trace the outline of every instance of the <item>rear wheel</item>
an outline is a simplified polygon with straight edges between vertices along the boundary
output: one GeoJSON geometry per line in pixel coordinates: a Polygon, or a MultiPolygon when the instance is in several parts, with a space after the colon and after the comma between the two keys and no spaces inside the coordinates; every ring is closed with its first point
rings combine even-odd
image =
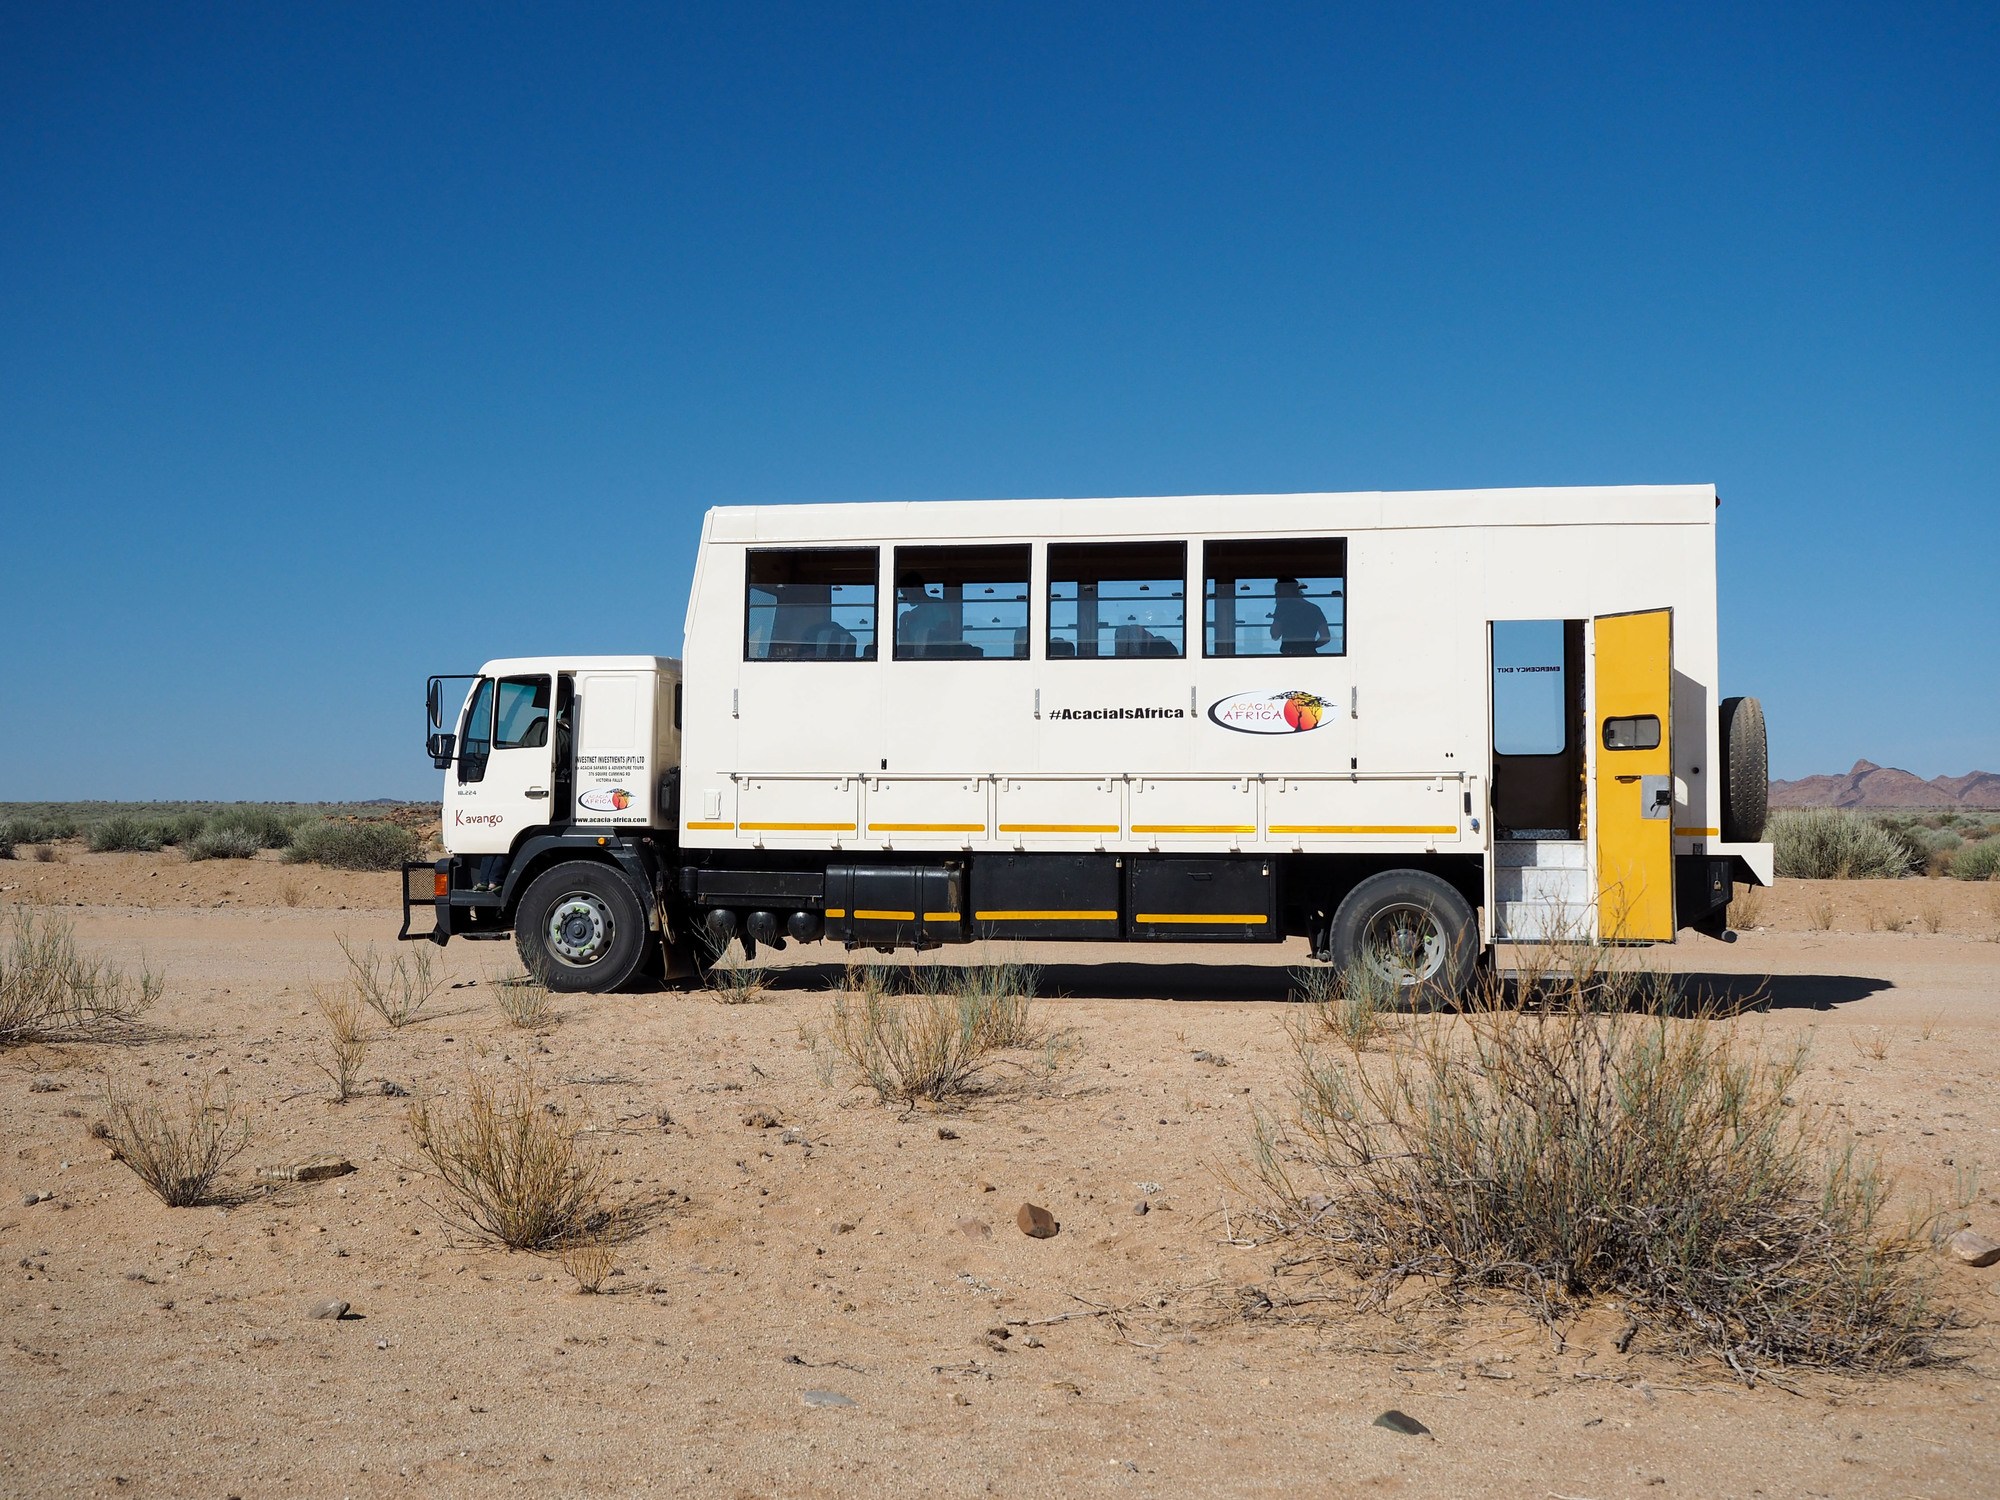
{"type": "Polygon", "coordinates": [[[1330,926],[1328,948],[1332,962],[1341,968],[1359,966],[1403,993],[1455,1000],[1469,985],[1479,956],[1476,921],[1470,904],[1452,885],[1424,871],[1396,870],[1369,877],[1349,892],[1336,911],[1330,926]]]}
{"type": "Polygon", "coordinates": [[[535,878],[522,898],[516,916],[516,943],[524,964],[554,991],[607,993],[624,987],[643,969],[653,945],[644,910],[628,882],[611,866],[574,860],[553,867],[535,878]]]}

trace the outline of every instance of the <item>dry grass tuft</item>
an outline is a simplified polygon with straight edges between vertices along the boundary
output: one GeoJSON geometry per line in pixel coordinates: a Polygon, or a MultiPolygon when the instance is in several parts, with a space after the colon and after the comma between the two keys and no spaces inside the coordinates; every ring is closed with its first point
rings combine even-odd
{"type": "Polygon", "coordinates": [[[296,908],[302,905],[307,893],[302,882],[296,879],[288,879],[281,883],[278,893],[281,903],[288,908],[296,908]]]}
{"type": "Polygon", "coordinates": [[[352,990],[325,990],[314,987],[314,999],[328,1031],[324,1057],[315,1059],[315,1065],[334,1085],[334,1102],[343,1103],[353,1096],[368,1043],[363,1030],[362,1005],[352,990]]]}
{"type": "Polygon", "coordinates": [[[217,1099],[212,1081],[189,1095],[184,1112],[173,1118],[157,1106],[133,1101],[107,1089],[105,1134],[114,1152],[165,1205],[190,1208],[211,1201],[219,1172],[248,1144],[250,1132],[226,1091],[217,1099]]]}
{"type": "Polygon", "coordinates": [[[1357,1051],[1376,1039],[1386,1027],[1386,1016],[1396,1008],[1400,998],[1397,985],[1365,964],[1355,964],[1342,971],[1326,965],[1312,964],[1293,968],[1289,973],[1296,987],[1293,993],[1306,1009],[1300,1039],[1335,1038],[1357,1051]]]}
{"type": "Polygon", "coordinates": [[[616,1246],[610,1234],[590,1233],[562,1241],[557,1251],[559,1261],[565,1271],[577,1281],[579,1293],[598,1294],[619,1264],[616,1246]]]}
{"type": "Polygon", "coordinates": [[[1020,965],[1004,964],[940,971],[939,993],[899,992],[898,972],[872,965],[849,978],[859,988],[835,994],[831,1016],[821,1030],[806,1032],[814,1051],[829,1051],[883,1102],[942,1105],[961,1101],[993,1087],[991,1069],[1000,1053],[1040,1047],[1040,1062],[1022,1066],[1023,1075],[1051,1076],[1065,1065],[1068,1049],[1041,1019],[1035,994],[1036,972],[1020,965]]]}
{"type": "Polygon", "coordinates": [[[1806,913],[1809,927],[1815,931],[1828,931],[1832,929],[1834,921],[1834,906],[1830,897],[1821,894],[1809,903],[1806,913]]]}
{"type": "Polygon", "coordinates": [[[428,943],[403,946],[391,959],[380,958],[372,944],[358,954],[343,936],[338,941],[349,968],[349,980],[355,994],[396,1030],[420,1019],[422,1011],[443,987],[443,976],[437,973],[432,948],[428,943]]]}
{"type": "Polygon", "coordinates": [[[1736,887],[1732,897],[1730,914],[1733,926],[1743,930],[1750,930],[1762,925],[1768,894],[1765,888],[1753,885],[1736,887]]]}
{"type": "Polygon", "coordinates": [[[601,1157],[579,1146],[577,1133],[531,1078],[521,1074],[505,1085],[473,1074],[456,1100],[422,1099],[410,1107],[409,1125],[414,1142],[448,1195],[438,1211],[450,1222],[511,1249],[554,1250],[595,1237],[605,1238],[618,1217],[606,1200],[608,1172],[601,1157]]]}
{"type": "Polygon", "coordinates": [[[163,989],[162,979],[146,970],[133,980],[108,960],[80,954],[69,919],[23,906],[15,908],[4,949],[0,949],[0,1048],[34,1042],[117,1039],[128,1033],[141,1015],[156,1002],[163,989]]]}
{"type": "Polygon", "coordinates": [[[510,1025],[524,1029],[541,1029],[555,1026],[561,1019],[554,1007],[552,994],[545,983],[533,975],[522,975],[489,980],[489,987],[493,992],[496,1006],[510,1025]]]}
{"type": "Polygon", "coordinates": [[[1447,1298],[1490,1292],[1520,1299],[1552,1323],[1596,1298],[1617,1298],[1658,1335],[1685,1349],[1707,1348],[1746,1378],[1785,1365],[1879,1371],[1940,1361],[1951,1316],[1934,1306],[1922,1225],[1889,1226],[1881,1168],[1831,1132],[1828,1117],[1797,1110],[1789,1097],[1805,1066],[1804,1050],[1769,1052],[1759,1033],[1707,1010],[1681,1020],[1645,1006],[1642,992],[1544,986],[1540,1012],[1525,1012],[1489,984],[1459,1018],[1419,1017],[1405,1045],[1385,1055],[1327,1054],[1302,1040],[1292,1119],[1259,1127],[1256,1164],[1264,1220],[1273,1231],[1308,1243],[1299,1264],[1356,1275],[1362,1303],[1378,1306],[1413,1278],[1447,1298]]]}
{"type": "Polygon", "coordinates": [[[697,930],[697,940],[706,957],[700,968],[701,978],[720,1004],[751,1004],[763,996],[764,966],[741,957],[741,951],[730,944],[718,946],[705,930],[697,930]]]}

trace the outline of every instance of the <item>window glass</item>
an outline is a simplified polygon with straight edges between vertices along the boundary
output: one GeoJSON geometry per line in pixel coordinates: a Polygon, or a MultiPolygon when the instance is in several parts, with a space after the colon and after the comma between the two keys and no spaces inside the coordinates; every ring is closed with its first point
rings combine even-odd
{"type": "Polygon", "coordinates": [[[1340,655],[1345,653],[1345,540],[1337,538],[1295,538],[1282,540],[1204,543],[1204,650],[1209,657],[1340,655]]]}
{"type": "Polygon", "coordinates": [[[1494,752],[1503,755],[1560,755],[1567,747],[1567,699],[1565,676],[1564,623],[1560,620],[1495,622],[1492,627],[1494,752]]]}
{"type": "Polygon", "coordinates": [[[873,548],[751,551],[748,555],[745,660],[814,661],[867,660],[875,658],[878,552],[873,548]]]}
{"type": "Polygon", "coordinates": [[[502,679],[497,686],[494,749],[534,748],[548,744],[550,684],[547,676],[502,679]]]}
{"type": "Polygon", "coordinates": [[[895,660],[976,659],[1026,659],[1028,655],[1030,547],[1021,545],[980,547],[902,547],[895,553],[895,660]]]}
{"type": "Polygon", "coordinates": [[[1606,750],[1648,750],[1658,748],[1661,742],[1661,723],[1657,717],[1650,715],[1608,718],[1604,721],[1603,742],[1606,750]]]}
{"type": "Polygon", "coordinates": [[[493,680],[481,679],[466,712],[459,748],[459,779],[461,783],[481,782],[491,748],[493,680]]]}
{"type": "Polygon", "coordinates": [[[1117,544],[1051,544],[1048,551],[1048,656],[1097,658],[1182,657],[1185,653],[1185,546],[1184,542],[1117,544]]]}

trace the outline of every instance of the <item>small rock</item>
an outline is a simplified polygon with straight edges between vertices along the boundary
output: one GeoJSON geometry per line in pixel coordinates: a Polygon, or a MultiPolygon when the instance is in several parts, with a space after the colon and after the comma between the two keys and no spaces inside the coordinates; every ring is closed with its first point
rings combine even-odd
{"type": "Polygon", "coordinates": [[[1016,1222],[1022,1233],[1032,1238],[1043,1239],[1055,1236],[1059,1231],[1060,1226],[1048,1209],[1037,1205],[1025,1203],[1017,1210],[1016,1222]]]}
{"type": "Polygon", "coordinates": [[[956,1221],[955,1227],[962,1235],[971,1240],[991,1240],[991,1228],[986,1222],[971,1216],[960,1216],[956,1221]]]}
{"type": "Polygon", "coordinates": [[[1316,1216],[1326,1211],[1331,1205],[1331,1200],[1328,1196],[1318,1193],[1310,1193],[1302,1201],[1302,1206],[1308,1213],[1316,1216]]]}
{"type": "Polygon", "coordinates": [[[992,1339],[1004,1341],[1012,1338],[1012,1330],[1004,1325],[996,1325],[986,1330],[986,1336],[992,1339]]]}
{"type": "Polygon", "coordinates": [[[937,1129],[937,1138],[942,1141],[954,1141],[960,1138],[955,1131],[940,1125],[937,1129]]]}
{"type": "Polygon", "coordinates": [[[1023,1346],[1027,1348],[1036,1349],[1046,1347],[1041,1339],[1033,1335],[1026,1335],[1022,1340],[1023,1346]]]}
{"type": "Polygon", "coordinates": [[[51,1077],[39,1076],[32,1080],[29,1086],[29,1093],[51,1093],[63,1090],[67,1085],[51,1077]]]}
{"type": "Polygon", "coordinates": [[[1373,1425],[1404,1435],[1415,1436],[1431,1436],[1431,1430],[1420,1422],[1397,1409],[1389,1409],[1375,1419],[1373,1425]]]}
{"type": "Polygon", "coordinates": [[[317,1320],[340,1320],[346,1318],[350,1311],[350,1305],[347,1301],[336,1298],[329,1298],[312,1305],[306,1313],[309,1318],[317,1320]]]}
{"type": "Polygon", "coordinates": [[[852,1408],[857,1404],[845,1395],[831,1390],[821,1389],[807,1389],[802,1394],[802,1404],[815,1407],[842,1408],[852,1408]]]}
{"type": "Polygon", "coordinates": [[[1193,1060],[1204,1063],[1213,1061],[1214,1054],[1207,1050],[1198,1050],[1193,1053],[1193,1060]]]}
{"type": "Polygon", "coordinates": [[[1971,1266],[1983,1268],[2000,1262],[2000,1241],[1968,1228],[1953,1235],[1948,1242],[1950,1250],[1961,1261],[1971,1266]]]}
{"type": "Polygon", "coordinates": [[[801,1145],[806,1143],[806,1136],[803,1130],[796,1128],[787,1128],[782,1133],[780,1139],[781,1144],[790,1145],[801,1145]]]}
{"type": "Polygon", "coordinates": [[[389,1080],[383,1080],[380,1085],[380,1092],[382,1096],[395,1098],[408,1097],[411,1091],[404,1086],[389,1080]]]}
{"type": "Polygon", "coordinates": [[[781,1123],[776,1115],[767,1108],[757,1108],[746,1112],[742,1117],[742,1123],[745,1127],[759,1129],[777,1128],[781,1123]]]}
{"type": "Polygon", "coordinates": [[[989,1193],[997,1191],[995,1185],[984,1179],[979,1179],[977,1183],[978,1190],[984,1193],[989,1193]]]}
{"type": "Polygon", "coordinates": [[[1151,1210],[1151,1205],[1147,1200],[1141,1199],[1134,1203],[1132,1211],[1135,1215],[1142,1216],[1149,1214],[1151,1210]]]}
{"type": "Polygon", "coordinates": [[[54,1194],[32,1191],[23,1196],[22,1202],[23,1206],[33,1206],[47,1198],[53,1198],[54,1194]]]}

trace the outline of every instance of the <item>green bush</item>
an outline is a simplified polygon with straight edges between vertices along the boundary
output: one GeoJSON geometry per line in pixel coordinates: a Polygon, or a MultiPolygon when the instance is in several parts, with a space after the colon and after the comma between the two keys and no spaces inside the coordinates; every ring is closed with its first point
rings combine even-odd
{"type": "Polygon", "coordinates": [[[282,850],[289,845],[297,829],[310,819],[303,815],[266,807],[249,806],[227,809],[216,814],[209,822],[209,829],[240,832],[254,839],[260,848],[282,850]]]}
{"type": "Polygon", "coordinates": [[[0,824],[0,841],[18,845],[40,845],[75,836],[74,822],[53,821],[24,817],[17,817],[0,824]]]}
{"type": "Polygon", "coordinates": [[[239,828],[209,828],[180,845],[182,854],[187,860],[196,862],[214,859],[253,859],[263,846],[253,834],[239,828]]]}
{"type": "Polygon", "coordinates": [[[157,823],[141,820],[129,815],[119,814],[106,819],[91,830],[89,848],[95,852],[155,852],[163,848],[162,830],[157,823]]]}
{"type": "Polygon", "coordinates": [[[16,847],[9,833],[4,827],[0,827],[0,860],[13,860],[16,856],[16,847]]]}
{"type": "Polygon", "coordinates": [[[298,826],[283,854],[286,861],[313,863],[341,869],[376,871],[395,869],[417,854],[418,842],[413,832],[386,821],[339,822],[315,821],[298,826]]]}
{"type": "Polygon", "coordinates": [[[158,820],[154,825],[159,832],[161,843],[169,847],[184,845],[200,836],[208,824],[205,815],[194,812],[177,814],[158,820]]]}
{"type": "Polygon", "coordinates": [[[1780,810],[1771,815],[1767,836],[1774,845],[1776,872],[1780,877],[1814,879],[1887,879],[1900,877],[1922,868],[1929,849],[1919,859],[1908,843],[1899,839],[1880,822],[1833,809],[1780,810]]]}
{"type": "Polygon", "coordinates": [[[1965,846],[1954,854],[1948,868],[1948,873],[1955,878],[1965,880],[1992,880],[2000,877],[2000,839],[1989,838],[1965,846]]]}

